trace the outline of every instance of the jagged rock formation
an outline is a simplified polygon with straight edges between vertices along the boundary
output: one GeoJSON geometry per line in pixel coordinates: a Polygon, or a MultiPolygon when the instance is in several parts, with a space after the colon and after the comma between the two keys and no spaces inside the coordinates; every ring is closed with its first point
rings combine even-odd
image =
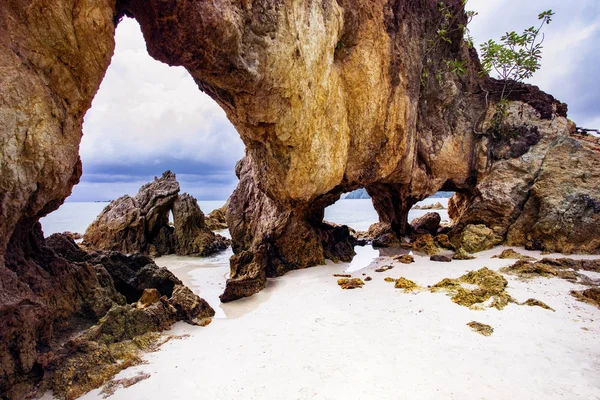
{"type": "Polygon", "coordinates": [[[135,198],[125,195],[110,203],[87,229],[84,236],[83,245],[92,249],[108,250],[134,254],[149,254],[155,256],[169,254],[206,256],[226,248],[231,244],[229,240],[212,232],[206,225],[204,216],[195,198],[186,193],[179,195],[180,187],[173,172],[167,170],[161,177],[141,187],[135,198]],[[173,212],[174,227],[169,225],[169,212],[173,212]]]}
{"type": "Polygon", "coordinates": [[[161,177],[141,187],[135,197],[125,195],[112,202],[101,212],[93,223],[89,226],[84,235],[83,245],[95,249],[117,251],[133,254],[168,254],[174,251],[175,245],[173,234],[173,228],[169,226],[169,214],[177,198],[180,188],[175,176],[172,172],[167,171],[161,177]]]}
{"type": "Polygon", "coordinates": [[[214,310],[203,300],[194,295],[182,282],[166,269],[158,267],[145,256],[128,256],[114,252],[84,252],[68,235],[56,234],[44,239],[38,223],[27,240],[27,246],[17,249],[11,246],[5,257],[6,268],[19,278],[15,287],[6,285],[6,273],[2,281],[2,301],[0,313],[3,322],[0,326],[0,394],[9,398],[23,398],[37,385],[40,392],[51,389],[58,395],[67,396],[67,391],[76,390],[79,395],[103,382],[98,380],[91,386],[86,383],[92,371],[113,366],[117,357],[110,345],[134,339],[138,336],[167,329],[178,320],[193,322],[200,318],[214,315],[214,310]],[[147,288],[154,288],[160,295],[160,301],[143,311],[132,306],[147,288]],[[7,301],[6,294],[16,292],[20,295],[7,301]],[[75,371],[66,367],[77,360],[75,371]],[[99,354],[104,354],[101,360],[97,358],[99,354]]]}
{"type": "MultiPolygon", "coordinates": [[[[75,266],[47,251],[35,222],[60,206],[82,174],[78,153],[82,121],[111,59],[115,23],[124,15],[135,17],[141,25],[150,55],[171,65],[185,66],[201,89],[221,105],[247,145],[246,156],[237,169],[240,182],[230,202],[227,220],[234,241],[230,275],[223,301],[250,295],[265,287],[266,277],[321,263],[325,258],[350,259],[353,253],[347,229],[323,224],[323,210],[345,193],[364,186],[371,197],[380,219],[396,237],[408,231],[407,216],[412,205],[439,190],[457,191],[448,211],[456,223],[451,236],[457,237],[467,225],[484,224],[504,240],[546,250],[599,252],[600,221],[598,168],[599,146],[573,135],[574,125],[566,119],[566,106],[532,86],[521,85],[511,92],[506,127],[517,135],[490,135],[489,123],[503,83],[481,76],[476,52],[463,43],[461,24],[466,24],[462,0],[445,1],[454,17],[448,30],[452,44],[436,39],[444,18],[435,1],[383,0],[263,1],[246,2],[159,0],[95,0],[88,2],[26,2],[11,0],[0,3],[0,295],[0,313],[16,323],[1,338],[12,349],[8,361],[3,358],[1,385],[13,385],[14,371],[39,371],[32,350],[34,332],[49,332],[45,328],[56,315],[57,333],[70,325],[70,319],[104,287],[93,270],[75,266]],[[448,69],[445,60],[463,60],[466,72],[459,76],[448,69]],[[81,283],[82,291],[64,291],[81,283]]],[[[128,219],[132,198],[113,211],[119,218],[128,219]]],[[[158,214],[146,218],[144,229],[161,221],[158,214]]],[[[151,244],[162,234],[152,229],[151,244]]],[[[141,226],[131,231],[135,238],[141,226]]]]}
{"type": "Polygon", "coordinates": [[[175,230],[174,235],[176,242],[175,253],[179,255],[191,255],[206,256],[225,249],[230,245],[230,241],[222,236],[214,234],[206,225],[205,218],[195,198],[188,194],[184,193],[178,197],[173,206],[173,214],[175,230]]]}
{"type": "Polygon", "coordinates": [[[227,223],[227,214],[229,206],[229,202],[225,202],[227,203],[220,208],[215,209],[208,214],[205,219],[207,227],[211,230],[222,230],[228,228],[227,223]]]}

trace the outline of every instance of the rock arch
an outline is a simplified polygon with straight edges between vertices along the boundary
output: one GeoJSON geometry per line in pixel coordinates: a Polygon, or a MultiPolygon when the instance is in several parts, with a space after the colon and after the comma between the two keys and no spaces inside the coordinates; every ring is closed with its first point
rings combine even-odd
{"type": "MultiPolygon", "coordinates": [[[[513,92],[508,125],[529,131],[524,140],[498,140],[474,133],[487,125],[501,83],[479,75],[480,67],[476,52],[465,45],[460,29],[453,30],[452,43],[428,48],[441,18],[435,1],[382,0],[228,1],[91,0],[83,2],[6,0],[0,6],[0,282],[3,313],[33,298],[25,278],[45,279],[39,270],[24,274],[17,268],[21,259],[31,257],[41,247],[38,220],[62,203],[82,175],[78,151],[82,121],[109,63],[114,47],[114,26],[123,15],[133,16],[140,24],[151,56],[168,64],[185,66],[200,88],[220,104],[246,144],[246,155],[236,168],[240,182],[231,199],[228,218],[235,250],[224,301],[250,295],[264,287],[266,277],[321,263],[325,257],[347,257],[346,234],[322,224],[323,210],[343,193],[362,186],[369,191],[382,221],[389,222],[398,235],[404,233],[407,211],[413,203],[443,188],[460,191],[452,206],[458,229],[470,223],[484,223],[514,243],[547,250],[599,252],[600,244],[599,168],[598,145],[573,136],[575,126],[566,119],[566,106],[536,88],[524,85],[513,92]],[[466,72],[460,77],[448,70],[444,60],[465,60],[466,72]],[[559,168],[559,188],[552,184],[559,168]]],[[[466,23],[461,0],[445,2],[456,16],[455,25],[466,23]]]]}

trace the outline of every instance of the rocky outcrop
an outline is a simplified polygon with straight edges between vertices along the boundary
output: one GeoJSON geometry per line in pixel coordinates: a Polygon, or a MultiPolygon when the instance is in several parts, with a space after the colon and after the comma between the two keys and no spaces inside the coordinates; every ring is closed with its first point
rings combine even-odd
{"type": "Polygon", "coordinates": [[[219,208],[215,209],[208,214],[205,219],[206,225],[209,229],[213,231],[218,230],[223,230],[228,228],[227,223],[227,218],[226,214],[229,207],[229,203],[227,201],[226,204],[219,208]]]}
{"type": "MultiPolygon", "coordinates": [[[[36,341],[50,338],[50,324],[59,332],[71,325],[71,317],[93,302],[92,297],[109,289],[91,267],[75,267],[46,249],[36,221],[59,207],[82,175],[78,152],[83,119],[109,63],[114,46],[114,26],[125,14],[138,19],[151,56],[166,63],[186,67],[198,86],[222,107],[246,144],[246,155],[237,169],[240,182],[230,201],[227,219],[234,243],[230,276],[222,300],[231,300],[252,294],[264,287],[266,278],[321,263],[328,257],[344,260],[353,256],[346,231],[323,224],[323,210],[346,192],[365,187],[381,220],[397,238],[408,231],[408,212],[417,202],[440,190],[457,192],[448,209],[456,224],[450,236],[460,236],[467,225],[484,225],[502,239],[536,248],[570,251],[598,252],[598,192],[597,175],[598,145],[571,135],[575,127],[566,117],[566,106],[533,86],[514,85],[503,135],[494,134],[489,124],[504,83],[480,75],[478,56],[462,39],[466,19],[463,0],[445,0],[448,12],[441,12],[435,1],[383,0],[264,1],[244,2],[161,0],[94,0],[87,2],[26,2],[10,0],[0,3],[0,289],[0,311],[6,323],[3,339],[11,347],[10,363],[3,360],[2,385],[12,385],[15,371],[40,371],[33,356],[36,341]],[[450,59],[464,63],[464,73],[456,74],[446,64],[450,59]],[[446,25],[449,41],[439,40],[439,28],[446,25]],[[559,177],[557,189],[549,185],[555,173],[559,177]]],[[[155,199],[125,198],[108,211],[116,220],[134,222],[130,231],[119,231],[128,247],[106,240],[99,231],[95,236],[121,251],[137,251],[133,243],[143,243],[143,252],[161,253],[172,245],[162,210],[173,200],[171,195],[155,199]]],[[[432,251],[430,240],[424,240],[424,248],[432,251]]]]}
{"type": "Polygon", "coordinates": [[[180,188],[174,173],[167,171],[159,178],[141,187],[135,197],[123,196],[109,204],[104,209],[87,229],[83,239],[83,245],[89,248],[116,251],[134,254],[168,254],[174,252],[175,242],[173,238],[173,229],[169,224],[169,214],[177,198],[180,188]]]}
{"type": "Polygon", "coordinates": [[[230,244],[229,240],[214,233],[207,227],[205,217],[197,203],[196,199],[188,194],[179,194],[180,187],[173,172],[167,170],[161,177],[143,186],[135,197],[124,196],[110,203],[87,229],[84,236],[83,245],[92,249],[108,250],[134,254],[149,254],[155,256],[169,254],[207,256],[227,248],[230,244]],[[173,213],[174,227],[169,224],[169,214],[173,213]]]}
{"type": "Polygon", "coordinates": [[[521,212],[515,222],[509,228],[506,242],[510,245],[519,245],[527,248],[552,252],[570,253],[574,252],[595,253],[600,252],[600,146],[572,138],[560,138],[548,151],[533,183],[521,212]]]}
{"type": "Polygon", "coordinates": [[[222,236],[214,233],[208,228],[205,221],[205,217],[198,204],[195,198],[188,194],[184,193],[178,197],[173,205],[174,233],[176,244],[175,253],[178,255],[186,255],[207,256],[226,249],[230,245],[230,241],[222,236]]]}
{"type": "MultiPolygon", "coordinates": [[[[12,274],[3,276],[3,296],[10,292],[10,286],[6,286],[6,276],[18,279],[13,291],[20,288],[19,297],[4,298],[0,308],[3,323],[0,327],[0,392],[9,398],[21,398],[36,386],[42,391],[52,388],[57,395],[64,395],[66,387],[54,386],[64,366],[78,358],[78,376],[85,376],[98,362],[92,356],[92,350],[109,344],[133,339],[137,336],[166,329],[179,320],[194,321],[215,314],[208,304],[193,294],[168,270],[156,266],[149,258],[142,256],[128,256],[114,252],[85,252],[68,235],[56,234],[44,239],[38,223],[21,247],[9,247],[6,257],[6,267],[12,274]],[[162,305],[137,311],[131,304],[137,302],[147,288],[154,288],[160,295],[162,305]],[[99,329],[111,338],[90,335],[99,329]],[[113,314],[121,314],[120,321],[113,321],[113,314]],[[71,345],[73,340],[81,344],[84,337],[86,345],[71,345]],[[186,292],[187,296],[179,296],[180,291],[186,292]],[[110,322],[111,330],[104,329],[110,322]]],[[[108,357],[103,361],[112,364],[115,360],[108,357]]],[[[76,388],[80,382],[74,381],[69,385],[76,388]]]]}

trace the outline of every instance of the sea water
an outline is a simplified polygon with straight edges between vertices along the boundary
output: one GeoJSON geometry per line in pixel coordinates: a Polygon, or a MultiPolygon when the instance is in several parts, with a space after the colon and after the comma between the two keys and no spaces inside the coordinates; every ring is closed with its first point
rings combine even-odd
{"type": "MultiPolygon", "coordinates": [[[[56,211],[41,219],[42,228],[46,236],[64,231],[77,232],[83,234],[87,228],[109,203],[103,202],[66,202],[56,211]]],[[[369,226],[379,220],[370,199],[358,199],[348,200],[342,199],[325,209],[325,220],[333,223],[347,225],[358,231],[368,230],[369,226]]],[[[226,200],[217,200],[213,201],[197,201],[205,215],[224,205],[226,200]]],[[[448,220],[447,210],[418,210],[412,209],[409,214],[409,221],[431,211],[440,213],[442,221],[448,220]]],[[[439,202],[447,208],[448,198],[429,198],[417,204],[424,205],[439,202]]]]}

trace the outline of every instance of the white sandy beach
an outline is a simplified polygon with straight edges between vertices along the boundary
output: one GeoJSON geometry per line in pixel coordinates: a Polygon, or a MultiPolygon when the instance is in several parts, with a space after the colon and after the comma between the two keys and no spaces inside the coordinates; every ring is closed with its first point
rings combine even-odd
{"type": "MultiPolygon", "coordinates": [[[[157,259],[158,264],[169,268],[215,308],[217,315],[210,325],[201,328],[178,322],[169,334],[190,336],[168,342],[159,351],[145,355],[146,364],[124,370],[116,378],[131,377],[143,372],[151,377],[127,388],[119,388],[111,399],[483,399],[600,399],[600,309],[577,301],[569,294],[569,290],[585,288],[560,279],[538,278],[524,282],[507,274],[508,292],[520,302],[532,297],[546,303],[557,311],[510,304],[502,312],[493,308],[477,311],[453,303],[445,293],[405,293],[382,279],[387,276],[409,278],[424,287],[484,266],[496,270],[515,261],[489,258],[505,249],[501,247],[477,254],[476,260],[438,263],[417,255],[415,264],[406,265],[392,261],[390,257],[377,257],[378,252],[370,248],[357,248],[359,255],[351,265],[339,262],[291,272],[282,277],[270,280],[265,290],[249,298],[225,304],[218,303],[228,272],[227,264],[216,258],[212,264],[204,259],[170,256],[157,259]],[[364,278],[363,273],[374,278],[361,289],[341,290],[332,274],[350,269],[355,270],[351,276],[364,278]],[[471,320],[491,325],[495,332],[488,338],[474,332],[466,325],[471,320]],[[390,263],[396,268],[383,273],[373,272],[376,267],[390,263]]],[[[81,399],[96,399],[102,396],[98,388],[81,399]]],[[[541,258],[540,253],[516,249],[521,253],[541,258]]],[[[586,273],[595,280],[600,274],[586,273]]]]}

